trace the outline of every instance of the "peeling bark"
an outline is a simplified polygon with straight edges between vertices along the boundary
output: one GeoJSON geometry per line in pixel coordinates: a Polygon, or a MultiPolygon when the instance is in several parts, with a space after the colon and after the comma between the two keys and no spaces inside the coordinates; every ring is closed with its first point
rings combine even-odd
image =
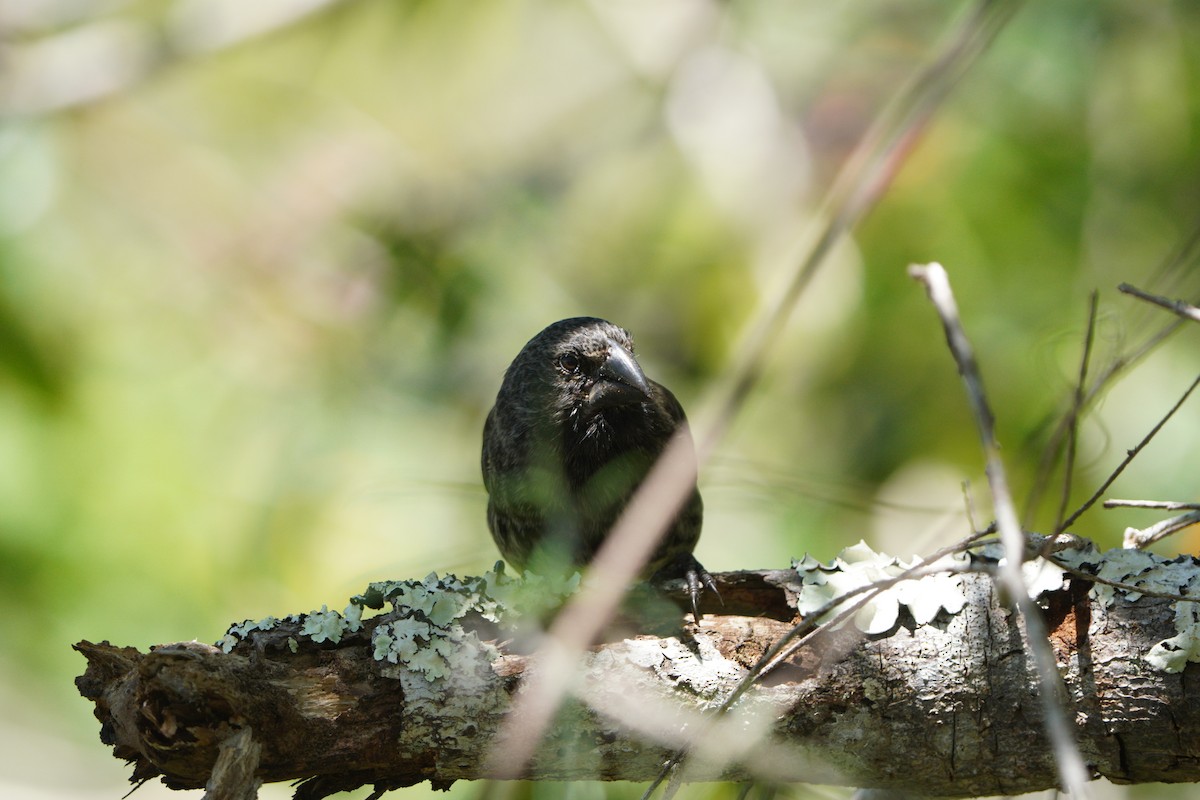
{"type": "MultiPolygon", "coordinates": [[[[928,625],[917,625],[905,611],[889,632],[868,637],[853,629],[823,630],[814,642],[765,679],[720,723],[708,728],[695,716],[715,708],[752,664],[795,622],[795,571],[718,574],[725,607],[709,607],[700,627],[686,622],[668,635],[643,634],[599,643],[582,661],[575,699],[561,709],[525,775],[534,780],[651,780],[676,746],[690,746],[685,780],[764,779],[844,784],[942,796],[1017,794],[1055,786],[1054,752],[1043,733],[1036,681],[1020,621],[1001,603],[988,574],[963,575],[968,603],[957,615],[943,612],[928,625]]],[[[75,646],[89,661],[78,690],[95,704],[103,741],[134,766],[133,781],[159,776],[170,788],[200,788],[209,783],[219,759],[231,760],[232,738],[245,730],[260,750],[252,777],[265,782],[304,779],[296,797],[315,798],[372,783],[381,791],[429,780],[436,786],[479,778],[490,743],[524,680],[539,667],[536,656],[506,648],[440,680],[372,658],[371,631],[394,613],[366,619],[361,630],[333,645],[304,639],[293,622],[253,634],[230,653],[195,643],[160,645],[149,652],[85,642],[75,646]]],[[[1175,631],[1171,601],[1149,597],[1100,602],[1087,592],[1091,583],[1074,579],[1040,599],[1066,688],[1081,751],[1095,774],[1119,783],[1200,781],[1200,695],[1188,688],[1200,674],[1195,663],[1174,674],[1153,668],[1144,654],[1175,631]]]]}

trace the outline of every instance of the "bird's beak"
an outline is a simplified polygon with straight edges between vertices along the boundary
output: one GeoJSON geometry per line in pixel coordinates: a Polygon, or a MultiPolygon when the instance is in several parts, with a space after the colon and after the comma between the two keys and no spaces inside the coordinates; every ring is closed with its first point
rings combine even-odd
{"type": "Polygon", "coordinates": [[[616,406],[644,402],[650,398],[650,386],[640,366],[631,354],[615,341],[610,341],[607,357],[598,371],[598,379],[588,394],[588,405],[595,410],[616,406]]]}

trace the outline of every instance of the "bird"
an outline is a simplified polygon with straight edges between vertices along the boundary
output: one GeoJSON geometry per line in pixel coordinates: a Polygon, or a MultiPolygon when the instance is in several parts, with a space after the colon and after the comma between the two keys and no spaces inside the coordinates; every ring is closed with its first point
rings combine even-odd
{"type": "MultiPolygon", "coordinates": [[[[538,571],[582,567],[591,560],[643,479],[674,435],[682,430],[691,444],[685,412],[670,390],[647,377],[635,357],[633,338],[626,329],[597,317],[574,317],[549,324],[525,344],[505,372],[497,396],[484,424],[481,459],[483,482],[488,493],[487,522],[502,557],[518,570],[538,571]]],[[[641,574],[653,583],[682,577],[688,587],[693,618],[700,623],[699,600],[705,588],[720,597],[714,580],[692,554],[701,533],[704,506],[695,483],[641,574]]]]}

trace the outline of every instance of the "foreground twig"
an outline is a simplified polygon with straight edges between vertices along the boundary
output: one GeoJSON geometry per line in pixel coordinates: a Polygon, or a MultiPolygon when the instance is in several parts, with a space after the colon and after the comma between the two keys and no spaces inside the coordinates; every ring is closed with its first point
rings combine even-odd
{"type": "Polygon", "coordinates": [[[1037,608],[1031,601],[1022,571],[1025,554],[1025,538],[1012,499],[994,430],[994,419],[988,403],[972,348],[961,325],[957,308],[944,268],[938,263],[910,267],[910,274],[923,283],[941,319],[948,344],[963,379],[982,443],[998,528],[1006,557],[1000,571],[1000,581],[1021,613],[1027,627],[1030,647],[1038,673],[1045,725],[1053,746],[1063,788],[1077,798],[1087,798],[1088,773],[1062,706],[1063,686],[1044,623],[1037,608]]]}
{"type": "MultiPolygon", "coordinates": [[[[906,153],[956,83],[999,32],[1020,3],[1015,0],[980,0],[935,59],[886,109],[864,137],[835,182],[826,205],[825,220],[814,241],[796,267],[788,286],[759,317],[727,380],[723,383],[712,419],[698,439],[697,456],[702,465],[711,456],[759,378],[763,362],[809,282],[837,244],[874,204],[897,172],[906,153]]],[[[553,665],[531,683],[518,701],[517,712],[488,761],[499,775],[513,776],[531,755],[540,735],[567,693],[574,664],[584,648],[613,615],[622,591],[636,576],[672,516],[694,484],[695,464],[683,441],[677,440],[665,451],[602,546],[589,570],[589,584],[556,621],[544,643],[545,655],[553,665]]]]}
{"type": "MultiPolygon", "coordinates": [[[[724,435],[758,379],[767,353],[783,328],[806,287],[836,245],[874,205],[888,187],[929,121],[960,79],[997,36],[1020,4],[1018,0],[980,0],[969,9],[962,22],[947,38],[930,63],[905,86],[873,122],[838,175],[826,199],[824,218],[828,220],[819,230],[814,241],[797,265],[787,286],[760,318],[721,393],[714,420],[699,446],[701,463],[707,460],[724,435]]],[[[658,782],[679,762],[683,754],[678,754],[668,762],[658,782]]],[[[737,697],[731,697],[722,705],[720,714],[727,710],[737,697]]],[[[674,502],[676,494],[667,494],[663,502],[674,502]]]]}

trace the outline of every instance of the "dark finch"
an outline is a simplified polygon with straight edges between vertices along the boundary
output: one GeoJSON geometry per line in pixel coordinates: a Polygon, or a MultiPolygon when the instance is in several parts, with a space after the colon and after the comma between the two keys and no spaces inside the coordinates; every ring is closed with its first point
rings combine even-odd
{"type": "MultiPolygon", "coordinates": [[[[589,562],[633,494],[676,431],[687,426],[684,411],[670,390],[647,378],[634,357],[632,337],[626,330],[598,318],[580,317],[554,322],[528,342],[510,365],[485,425],[481,463],[484,483],[489,494],[488,523],[501,554],[514,567],[536,571],[578,567],[589,562]]],[[[690,589],[693,615],[699,621],[698,602],[702,585],[716,591],[711,577],[692,555],[702,527],[702,502],[695,487],[642,574],[654,579],[685,578],[690,589]]]]}

